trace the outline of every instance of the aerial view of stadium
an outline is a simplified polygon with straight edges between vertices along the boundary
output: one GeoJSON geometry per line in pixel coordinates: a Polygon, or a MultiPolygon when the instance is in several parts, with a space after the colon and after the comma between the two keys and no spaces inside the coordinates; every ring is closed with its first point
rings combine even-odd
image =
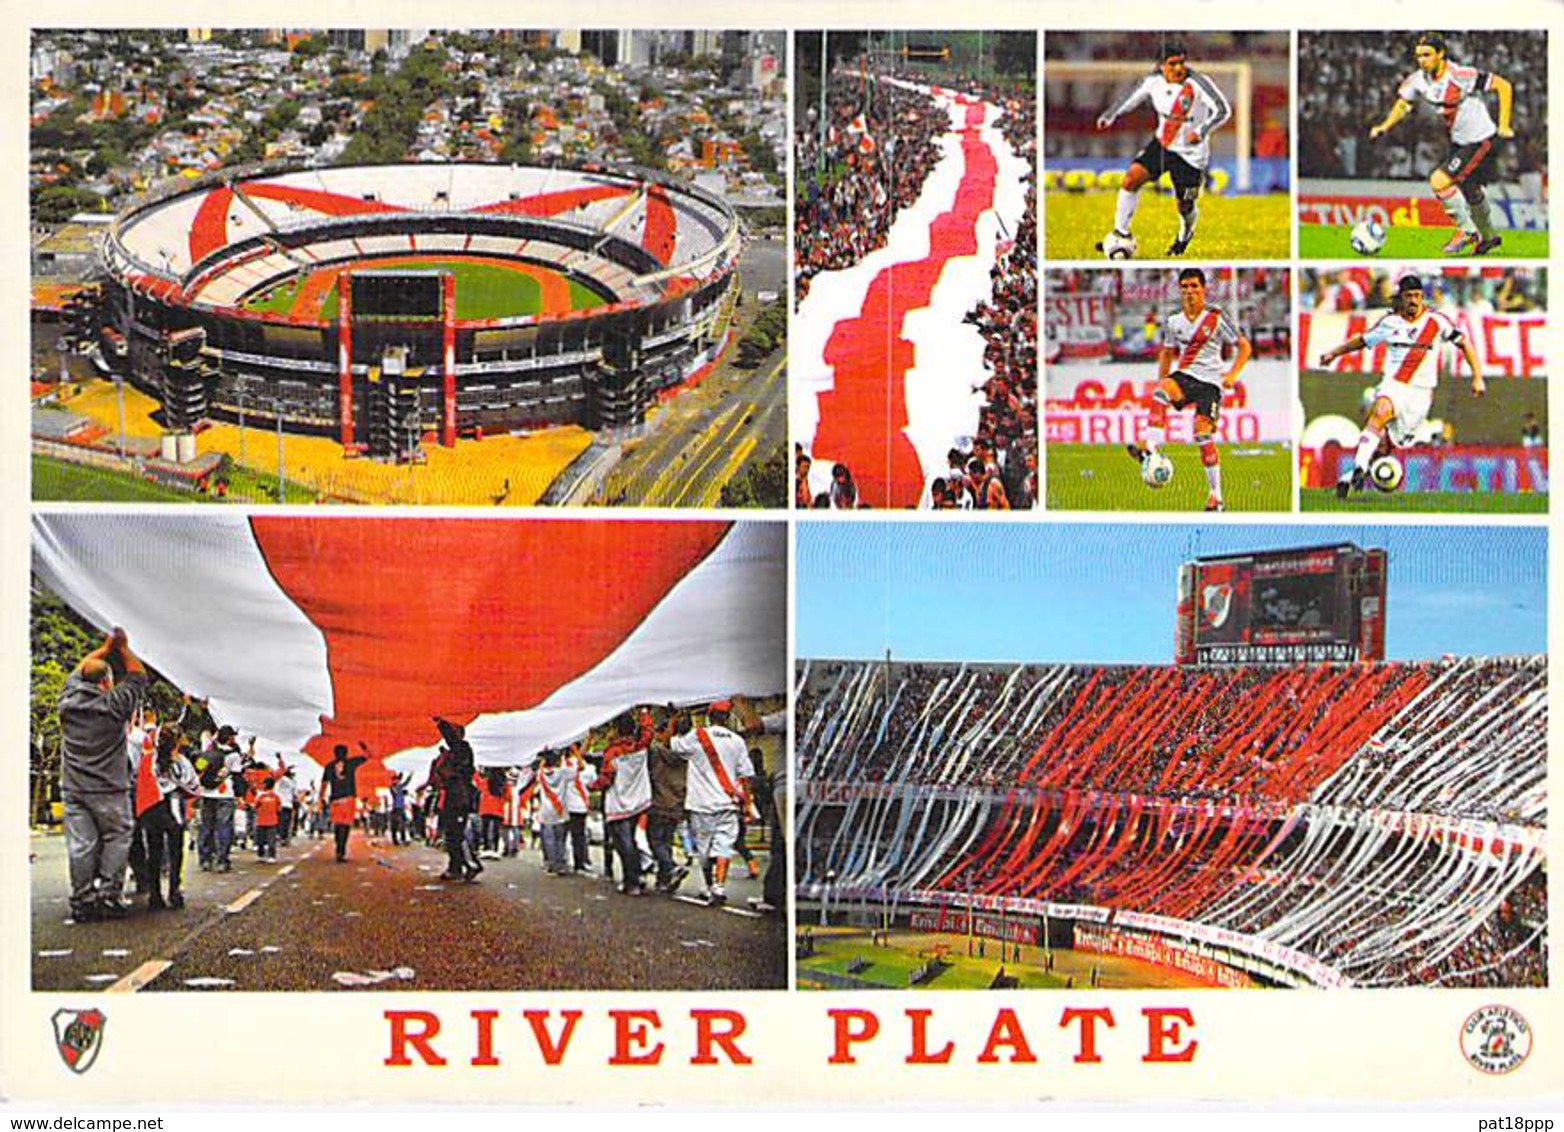
{"type": "MultiPolygon", "coordinates": [[[[223,42],[164,42],[159,49],[209,82],[216,103],[199,116],[265,104],[269,87],[238,94],[219,84],[225,62],[319,78],[290,80],[312,114],[273,103],[252,133],[276,126],[276,141],[234,140],[169,175],[163,156],[173,95],[154,108],[144,89],[77,113],[87,59],[145,44],[148,34],[39,33],[35,151],[125,117],[166,126],[149,134],[150,170],[125,153],[113,211],[71,213],[64,223],[95,228],[91,264],[71,285],[35,289],[35,449],[43,498],[75,467],[209,498],[238,478],[266,477],[260,496],[358,502],[717,504],[728,487],[747,489],[746,503],[784,503],[780,250],[748,246],[782,212],[773,151],[758,131],[780,107],[777,56],[758,42],[727,43],[726,33],[524,33],[404,36],[396,44],[307,39],[234,32],[223,42]],[[331,97],[352,73],[355,99],[331,97]],[[771,499],[754,490],[764,462],[771,499]]],[[[36,161],[35,214],[60,200],[36,161]]]]}
{"type": "Polygon", "coordinates": [[[1177,269],[1123,268],[1049,269],[1044,280],[1046,478],[1048,507],[1067,510],[1285,511],[1291,508],[1293,424],[1289,374],[1291,273],[1287,268],[1188,268],[1177,269]]]}
{"type": "Polygon", "coordinates": [[[1298,357],[1304,426],[1299,449],[1300,503],[1304,510],[1427,512],[1547,512],[1549,495],[1547,271],[1540,268],[1445,268],[1422,273],[1415,267],[1349,267],[1301,272],[1298,357]]]}
{"type": "Polygon", "coordinates": [[[1547,531],[1537,527],[986,525],[893,527],[812,523],[798,529],[795,854],[798,984],[825,989],[1117,987],[1531,987],[1547,985],[1547,531]],[[948,601],[953,583],[990,601],[948,601]]]}
{"type": "Polygon", "coordinates": [[[1286,259],[1291,252],[1287,197],[1290,190],[1290,48],[1286,32],[1049,32],[1044,42],[1045,226],[1048,256],[1055,260],[1161,258],[1286,259]]]}
{"type": "Polygon", "coordinates": [[[1299,254],[1306,258],[1345,258],[1353,254],[1428,259],[1453,256],[1548,257],[1547,181],[1548,43],[1547,31],[1413,31],[1300,32],[1298,44],[1299,97],[1298,194],[1299,254]]]}
{"type": "Polygon", "coordinates": [[[789,410],[795,450],[795,507],[807,509],[903,508],[1024,509],[1037,504],[1035,88],[1035,32],[833,32],[796,32],[794,126],[795,262],[789,410]]]}

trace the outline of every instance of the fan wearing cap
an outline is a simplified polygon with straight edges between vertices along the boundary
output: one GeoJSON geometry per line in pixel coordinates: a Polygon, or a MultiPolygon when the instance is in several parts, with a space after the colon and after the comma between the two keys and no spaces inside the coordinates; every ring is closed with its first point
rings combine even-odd
{"type": "Polygon", "coordinates": [[[1497,249],[1503,241],[1496,233],[1484,186],[1492,175],[1492,161],[1497,141],[1513,138],[1513,86],[1504,76],[1451,62],[1444,35],[1430,31],[1418,36],[1412,48],[1418,69],[1406,77],[1397,89],[1397,99],[1386,116],[1369,130],[1369,139],[1378,140],[1422,104],[1441,116],[1449,132],[1450,146],[1444,162],[1429,175],[1429,186],[1456,226],[1457,232],[1442,249],[1443,254],[1483,255],[1497,249]],[[1489,115],[1485,94],[1493,92],[1497,105],[1498,123],[1489,115]]]}
{"type": "Polygon", "coordinates": [[[677,733],[690,722],[682,711],[674,720],[674,735],[669,744],[673,753],[688,760],[685,806],[707,883],[707,899],[713,906],[727,902],[726,879],[740,829],[740,812],[752,812],[746,781],[755,774],[745,740],[728,727],[732,701],[724,700],[712,703],[708,709],[709,725],[677,733]]]}
{"type": "Polygon", "coordinates": [[[1471,395],[1481,398],[1487,390],[1473,345],[1447,317],[1425,306],[1423,284],[1419,277],[1410,274],[1399,281],[1394,308],[1362,335],[1355,335],[1322,355],[1319,364],[1324,369],[1346,354],[1383,345],[1385,349],[1384,371],[1362,429],[1351,470],[1336,483],[1338,499],[1365,489],[1372,460],[1396,447],[1409,447],[1418,440],[1438,384],[1440,358],[1445,346],[1455,346],[1471,371],[1471,395]]]}
{"type": "Polygon", "coordinates": [[[1180,223],[1179,234],[1167,250],[1169,256],[1183,256],[1194,234],[1198,216],[1197,203],[1211,158],[1209,136],[1228,122],[1232,112],[1228,100],[1211,80],[1188,65],[1188,54],[1181,41],[1165,41],[1155,68],[1097,119],[1097,129],[1108,130],[1118,119],[1148,101],[1157,115],[1156,132],[1130,163],[1117,199],[1113,233],[1128,240],[1140,190],[1167,174],[1174,186],[1180,223]]]}

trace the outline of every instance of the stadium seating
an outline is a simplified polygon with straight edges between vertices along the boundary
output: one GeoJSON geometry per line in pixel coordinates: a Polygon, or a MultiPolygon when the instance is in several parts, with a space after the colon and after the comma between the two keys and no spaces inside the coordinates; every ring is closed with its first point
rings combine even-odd
{"type": "Polygon", "coordinates": [[[1546,905],[1541,883],[1547,724],[1544,658],[1342,666],[1158,667],[893,665],[815,661],[805,667],[798,694],[802,887],[834,870],[838,890],[925,891],[1096,906],[1212,925],[1312,957],[1359,984],[1524,982],[1537,973],[1546,905]]]}

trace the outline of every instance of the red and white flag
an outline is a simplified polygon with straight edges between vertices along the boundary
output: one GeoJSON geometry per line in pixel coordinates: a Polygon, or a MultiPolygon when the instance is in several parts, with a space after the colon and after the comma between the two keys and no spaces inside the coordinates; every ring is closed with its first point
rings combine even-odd
{"type": "Polygon", "coordinates": [[[33,570],[41,582],[97,627],[123,626],[136,653],[178,687],[209,699],[214,718],[261,737],[262,748],[306,751],[322,763],[338,741],[422,764],[438,745],[434,714],[465,725],[479,765],[528,764],[542,747],[569,741],[635,703],[693,703],[733,694],[770,695],[786,689],[786,526],[764,522],[409,519],[68,513],[33,517],[33,570]]]}

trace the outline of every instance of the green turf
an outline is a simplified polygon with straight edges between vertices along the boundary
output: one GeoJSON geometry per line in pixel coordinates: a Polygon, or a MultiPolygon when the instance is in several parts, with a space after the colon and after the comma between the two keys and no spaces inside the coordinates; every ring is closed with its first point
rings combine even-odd
{"type": "Polygon", "coordinates": [[[199,496],[159,485],[128,474],[109,471],[45,457],[34,455],[31,462],[33,499],[37,501],[128,502],[173,502],[186,503],[201,500],[199,496]]]}
{"type": "MultiPolygon", "coordinates": [[[[1454,233],[1450,228],[1392,227],[1387,230],[1385,247],[1374,257],[1361,257],[1350,247],[1350,226],[1299,225],[1299,253],[1301,258],[1326,259],[1350,259],[1354,258],[1396,260],[1445,258],[1440,250],[1454,233]]],[[[1549,255],[1548,233],[1544,231],[1513,231],[1501,233],[1503,241],[1501,248],[1491,254],[1495,257],[1546,259],[1549,255]]]]}
{"type": "Polygon", "coordinates": [[[242,305],[244,310],[260,313],[286,315],[292,307],[298,288],[296,279],[291,279],[258,296],[246,301],[242,305]]]}
{"type": "MultiPolygon", "coordinates": [[[[229,485],[229,495],[224,499],[178,490],[125,473],[101,469],[36,455],[32,459],[32,498],[37,501],[193,503],[244,502],[263,503],[276,501],[276,476],[232,465],[226,474],[229,485]]],[[[285,494],[287,503],[313,502],[314,495],[307,487],[289,482],[285,494]]]]}
{"type": "Polygon", "coordinates": [[[1462,492],[1392,492],[1365,491],[1338,501],[1333,489],[1306,489],[1300,492],[1300,509],[1306,511],[1331,511],[1348,513],[1401,514],[1445,513],[1478,514],[1542,514],[1548,511],[1548,495],[1535,493],[1521,494],[1462,492]]]}
{"type": "MultiPolygon", "coordinates": [[[[821,972],[843,976],[871,986],[905,990],[910,989],[910,972],[924,963],[922,958],[897,948],[872,946],[862,939],[851,941],[822,941],[817,938],[817,947],[823,947],[815,956],[798,961],[800,983],[805,983],[810,972],[821,972]],[[856,973],[848,974],[847,966],[856,956],[868,960],[869,965],[856,973]]],[[[950,952],[945,958],[952,965],[929,982],[915,989],[944,990],[988,989],[1000,964],[997,959],[977,960],[950,952]]],[[[1007,972],[1019,976],[1021,988],[1063,987],[1066,980],[1025,966],[1012,966],[1007,972]]]]}
{"type": "Polygon", "coordinates": [[[572,310],[586,310],[605,305],[605,300],[590,289],[573,280],[567,280],[571,306],[572,310]]]}
{"type": "MultiPolygon", "coordinates": [[[[1139,511],[1202,511],[1208,496],[1207,480],[1193,444],[1170,444],[1163,450],[1175,466],[1172,483],[1158,490],[1147,487],[1141,479],[1138,465],[1116,444],[1048,444],[1046,452],[1047,508],[1063,510],[1139,511]]],[[[1259,445],[1219,444],[1224,499],[1229,511],[1291,511],[1292,453],[1290,447],[1277,444],[1259,445]]]]}
{"type": "MultiPolygon", "coordinates": [[[[1199,222],[1186,258],[1198,260],[1263,259],[1287,259],[1291,256],[1289,199],[1285,194],[1258,196],[1201,196],[1199,207],[1199,222]]],[[[1095,246],[1113,227],[1116,193],[1101,191],[1074,193],[1056,190],[1045,195],[1046,252],[1049,259],[1102,259],[1095,246]]],[[[1142,260],[1163,258],[1179,227],[1173,197],[1143,189],[1132,227],[1142,260]]]]}

